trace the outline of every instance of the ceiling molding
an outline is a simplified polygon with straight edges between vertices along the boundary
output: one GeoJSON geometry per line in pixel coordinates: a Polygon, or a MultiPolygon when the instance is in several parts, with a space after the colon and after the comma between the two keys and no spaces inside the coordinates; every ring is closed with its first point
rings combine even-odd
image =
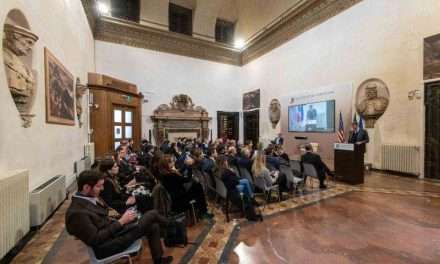
{"type": "Polygon", "coordinates": [[[316,26],[337,15],[345,10],[362,1],[363,0],[308,0],[294,10],[288,15],[281,19],[273,26],[264,31],[263,33],[251,41],[242,51],[242,61],[243,65],[248,63],[256,59],[278,47],[303,33],[316,26]]]}
{"type": "Polygon", "coordinates": [[[101,16],[96,22],[95,33],[95,39],[115,43],[141,48],[149,49],[164,52],[223,63],[241,66],[241,59],[239,50],[234,49],[224,45],[210,41],[207,41],[176,33],[153,28],[136,23],[109,17],[105,17],[101,16]]]}
{"type": "Polygon", "coordinates": [[[98,40],[153,50],[201,59],[239,66],[244,65],[260,57],[312,28],[333,17],[363,0],[305,0],[290,12],[278,18],[276,22],[250,41],[241,51],[224,44],[195,38],[181,34],[153,28],[145,25],[128,21],[105,16],[100,16],[95,9],[95,0],[81,0],[83,5],[95,38],[98,40]]]}

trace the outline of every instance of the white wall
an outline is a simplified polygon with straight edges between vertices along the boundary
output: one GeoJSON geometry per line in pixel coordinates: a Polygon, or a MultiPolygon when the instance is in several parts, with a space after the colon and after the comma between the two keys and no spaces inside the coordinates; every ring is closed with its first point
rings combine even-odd
{"type": "Polygon", "coordinates": [[[188,94],[195,105],[199,105],[207,109],[212,120],[209,125],[213,132],[213,138],[217,138],[217,111],[241,111],[241,83],[239,67],[170,54],[99,41],[95,41],[96,59],[96,72],[106,74],[135,84],[149,102],[143,104],[142,137],[148,138],[148,129],[154,129],[150,117],[155,109],[161,104],[169,104],[173,96],[179,94],[188,94]]]}
{"type": "MultiPolygon", "coordinates": [[[[370,143],[374,150],[374,162],[377,168],[379,161],[379,144],[383,143],[423,145],[423,100],[409,101],[407,95],[410,90],[423,89],[422,81],[423,75],[423,38],[440,32],[440,0],[389,0],[385,1],[375,0],[365,0],[324,23],[312,29],[244,67],[242,72],[245,83],[243,93],[260,87],[262,107],[260,126],[261,137],[273,138],[280,128],[272,129],[267,117],[267,108],[272,98],[301,93],[313,88],[336,84],[353,83],[355,91],[363,80],[374,77],[380,78],[388,85],[391,96],[390,104],[386,112],[377,123],[373,132],[374,142],[370,143]]],[[[292,138],[293,134],[289,133],[288,137],[292,138]]]]}
{"type": "MultiPolygon", "coordinates": [[[[17,0],[2,0],[0,4],[0,20],[1,29],[9,11],[16,8],[22,11],[30,24],[31,30],[40,37],[33,50],[33,68],[37,73],[37,85],[36,98],[31,112],[36,115],[32,120],[32,127],[23,129],[21,120],[8,88],[3,61],[3,55],[0,51],[0,114],[0,173],[16,169],[28,169],[30,174],[30,190],[34,188],[48,179],[58,174],[72,175],[74,161],[80,159],[83,155],[83,147],[87,140],[87,126],[79,128],[78,123],[74,126],[65,126],[46,123],[44,72],[44,47],[48,48],[64,65],[75,77],[79,77],[84,84],[87,80],[87,72],[94,71],[94,47],[93,38],[82,6],[80,1],[56,0],[35,1],[17,0]]],[[[83,113],[83,119],[87,125],[87,113],[83,113]]],[[[0,39],[3,39],[3,28],[0,32],[0,39]]],[[[83,103],[83,109],[86,109],[86,103],[84,98],[83,103]]]]}

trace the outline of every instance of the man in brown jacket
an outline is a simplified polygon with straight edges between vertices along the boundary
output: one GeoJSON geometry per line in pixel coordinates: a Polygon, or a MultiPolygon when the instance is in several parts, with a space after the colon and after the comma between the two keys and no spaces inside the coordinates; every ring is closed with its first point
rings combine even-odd
{"type": "Polygon", "coordinates": [[[103,188],[104,180],[100,172],[88,170],[81,173],[77,180],[78,192],[72,196],[72,202],[66,213],[66,228],[68,232],[78,238],[93,249],[97,258],[100,259],[105,258],[123,251],[129,247],[136,240],[144,236],[148,238],[150,250],[155,263],[171,263],[173,257],[169,256],[162,259],[163,252],[160,237],[160,225],[167,225],[167,219],[160,215],[155,211],[150,211],[145,214],[137,221],[136,213],[131,210],[127,210],[118,220],[108,217],[109,208],[104,205],[98,200],[99,194],[103,188]]]}

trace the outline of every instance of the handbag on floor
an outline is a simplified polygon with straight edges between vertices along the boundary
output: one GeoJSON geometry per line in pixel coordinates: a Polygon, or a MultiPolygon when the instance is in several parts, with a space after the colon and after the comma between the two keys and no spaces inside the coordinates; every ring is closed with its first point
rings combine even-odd
{"type": "Polygon", "coordinates": [[[175,216],[170,217],[169,219],[169,223],[166,228],[166,232],[164,242],[167,247],[185,247],[188,243],[187,231],[186,226],[185,215],[186,214],[182,213],[175,216]]]}

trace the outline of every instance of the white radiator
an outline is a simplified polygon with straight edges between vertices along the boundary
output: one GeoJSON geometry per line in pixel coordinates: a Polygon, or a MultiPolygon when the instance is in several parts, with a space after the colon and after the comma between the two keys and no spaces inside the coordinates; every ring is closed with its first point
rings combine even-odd
{"type": "Polygon", "coordinates": [[[86,157],[90,157],[91,164],[93,164],[95,161],[95,144],[91,142],[92,143],[87,143],[84,147],[84,156],[86,157]]]}
{"type": "Polygon", "coordinates": [[[24,237],[28,233],[30,228],[29,221],[29,178],[27,170],[21,170],[19,171],[15,171],[0,175],[0,259],[11,249],[16,245],[18,241],[24,237]]]}
{"type": "Polygon", "coordinates": [[[31,192],[30,197],[30,206],[31,226],[38,226],[42,225],[45,221],[66,198],[66,180],[64,175],[59,175],[52,178],[31,192]]]}
{"type": "Polygon", "coordinates": [[[411,145],[382,145],[381,152],[381,166],[383,170],[387,170],[405,173],[419,175],[420,173],[419,165],[420,161],[420,150],[419,146],[411,145]]]}

